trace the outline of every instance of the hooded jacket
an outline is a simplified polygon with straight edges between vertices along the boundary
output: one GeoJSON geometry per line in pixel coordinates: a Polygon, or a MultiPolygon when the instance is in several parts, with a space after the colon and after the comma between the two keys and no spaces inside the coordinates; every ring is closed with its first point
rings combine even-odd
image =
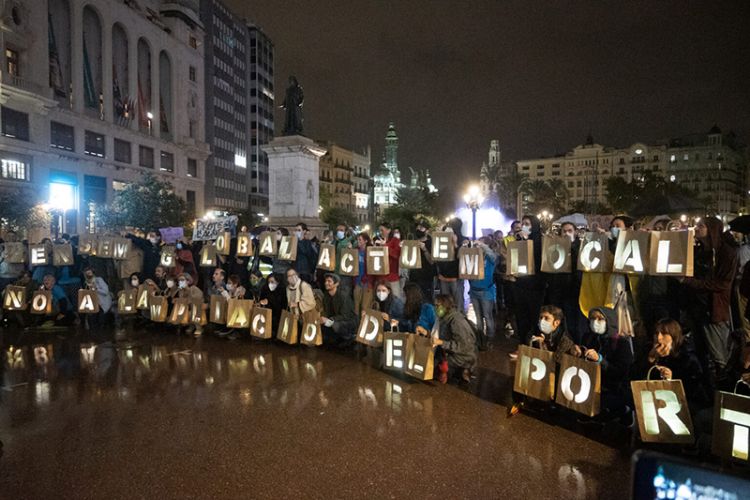
{"type": "Polygon", "coordinates": [[[469,369],[473,369],[477,361],[476,337],[474,331],[466,318],[458,311],[454,309],[447,313],[446,316],[439,320],[439,338],[443,341],[442,348],[448,355],[448,362],[451,367],[457,367],[469,369]]]}
{"type": "MultiPolygon", "coordinates": [[[[531,276],[516,277],[516,288],[540,291],[545,289],[546,281],[546,275],[541,273],[542,255],[542,240],[541,225],[539,219],[535,216],[524,216],[524,218],[529,218],[531,222],[531,231],[527,239],[533,241],[533,253],[535,269],[535,274],[531,276]]],[[[516,239],[522,240],[520,234],[516,239]]]]}
{"type": "Polygon", "coordinates": [[[723,224],[715,218],[708,218],[704,221],[708,229],[707,243],[703,243],[702,250],[696,252],[695,263],[696,277],[684,279],[684,285],[697,291],[709,309],[712,324],[729,321],[730,317],[730,298],[734,279],[738,266],[738,258],[736,246],[729,236],[723,233],[723,224]]]}
{"type": "Polygon", "coordinates": [[[614,309],[607,307],[593,308],[589,313],[589,319],[594,311],[600,312],[605,318],[607,325],[606,333],[599,335],[589,330],[584,340],[584,347],[596,350],[600,355],[600,360],[603,389],[621,392],[626,391],[629,383],[631,367],[634,361],[634,351],[632,337],[618,334],[619,328],[617,313],[614,309]]]}

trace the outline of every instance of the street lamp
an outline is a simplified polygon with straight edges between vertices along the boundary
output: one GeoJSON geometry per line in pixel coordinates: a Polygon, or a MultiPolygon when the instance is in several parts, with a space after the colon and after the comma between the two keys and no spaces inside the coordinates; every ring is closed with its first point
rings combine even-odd
{"type": "Polygon", "coordinates": [[[554,217],[553,213],[552,213],[547,210],[543,210],[541,213],[537,214],[537,217],[540,221],[545,229],[546,230],[550,224],[550,223],[554,217]]]}
{"type": "Polygon", "coordinates": [[[152,133],[152,121],[154,116],[152,112],[150,111],[148,111],[146,115],[148,120],[148,130],[150,136],[152,133]]]}
{"type": "Polygon", "coordinates": [[[481,204],[484,200],[479,187],[480,186],[474,185],[469,188],[469,189],[463,198],[468,207],[472,212],[472,240],[476,241],[476,213],[481,204]]]}

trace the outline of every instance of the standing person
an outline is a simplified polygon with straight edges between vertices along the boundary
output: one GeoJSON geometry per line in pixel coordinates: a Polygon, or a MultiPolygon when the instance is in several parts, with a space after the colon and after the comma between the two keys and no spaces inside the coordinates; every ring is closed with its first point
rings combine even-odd
{"type": "Polygon", "coordinates": [[[152,230],[147,233],[146,239],[130,234],[125,236],[132,241],[135,246],[143,252],[143,264],[142,273],[145,279],[153,279],[155,276],[155,269],[160,264],[161,256],[161,240],[160,233],[156,230],[152,230]]]}
{"type": "Polygon", "coordinates": [[[322,327],[324,342],[335,344],[341,347],[347,347],[353,342],[356,330],[357,320],[351,298],[339,289],[340,279],[335,273],[327,273],[324,278],[325,292],[323,296],[323,312],[320,319],[322,327]]]}
{"type": "MultiPolygon", "coordinates": [[[[522,218],[521,232],[518,237],[521,240],[531,240],[533,244],[533,256],[537,272],[531,276],[523,276],[517,277],[514,287],[515,316],[518,327],[519,343],[527,344],[534,325],[534,319],[537,318],[544,301],[546,282],[546,275],[540,272],[542,252],[542,238],[540,222],[537,217],[527,215],[522,218]]],[[[512,360],[516,360],[518,356],[517,350],[508,355],[512,360]]]]}
{"type": "Polygon", "coordinates": [[[96,291],[100,309],[97,314],[85,314],[86,328],[101,328],[104,324],[107,316],[112,306],[112,297],[107,284],[103,278],[96,276],[92,268],[90,267],[84,269],[84,285],[86,289],[96,291]]]}
{"type": "Polygon", "coordinates": [[[365,308],[369,307],[372,302],[373,294],[372,281],[372,277],[367,274],[366,257],[366,251],[372,244],[369,234],[364,231],[357,236],[357,243],[359,270],[359,275],[354,278],[354,295],[353,293],[355,314],[359,316],[365,308]]]}
{"type": "Polygon", "coordinates": [[[427,302],[432,303],[435,287],[436,268],[431,255],[432,249],[432,239],[429,233],[430,226],[428,221],[422,219],[416,226],[415,235],[416,239],[419,243],[419,247],[421,254],[421,269],[411,269],[409,272],[409,281],[417,284],[421,289],[424,297],[427,302]]]}
{"type": "Polygon", "coordinates": [[[375,240],[375,245],[387,247],[389,256],[389,274],[383,278],[390,283],[392,293],[399,298],[403,298],[403,290],[400,281],[399,264],[401,249],[400,245],[401,243],[400,239],[396,237],[392,234],[392,228],[391,224],[387,222],[382,222],[379,227],[380,237],[375,240]]]}
{"type": "MultiPolygon", "coordinates": [[[[340,276],[340,261],[339,257],[344,249],[348,249],[353,248],[356,243],[353,237],[353,233],[349,230],[345,224],[338,224],[334,236],[333,244],[334,244],[336,250],[335,261],[335,273],[340,276]]],[[[353,281],[352,277],[346,276],[340,278],[340,289],[342,293],[352,296],[353,281]]]]}
{"type": "Polygon", "coordinates": [[[298,241],[297,256],[295,267],[301,279],[311,284],[313,283],[319,252],[317,247],[312,239],[312,235],[305,223],[299,222],[295,228],[295,235],[298,241]]]}
{"type": "Polygon", "coordinates": [[[272,313],[272,331],[276,331],[279,324],[282,310],[287,309],[287,295],[282,283],[281,277],[275,274],[269,275],[265,284],[261,289],[258,304],[263,307],[271,309],[272,313]]]}
{"type": "Polygon", "coordinates": [[[480,280],[469,280],[470,289],[469,295],[476,318],[476,322],[481,338],[477,339],[480,350],[487,350],[488,338],[493,338],[495,334],[495,314],[496,286],[494,280],[494,272],[497,256],[493,248],[494,242],[490,243],[489,238],[483,237],[477,242],[477,246],[483,251],[484,257],[484,279],[480,280]]]}
{"type": "Polygon", "coordinates": [[[521,222],[515,219],[511,224],[509,234],[503,238],[499,256],[497,269],[502,274],[503,302],[503,319],[504,329],[507,337],[512,336],[517,330],[516,320],[514,315],[515,307],[514,295],[516,277],[507,274],[507,264],[508,244],[517,239],[521,231],[521,222]]]}
{"type": "Polygon", "coordinates": [[[576,343],[580,343],[582,336],[585,332],[585,318],[580,311],[579,300],[581,285],[582,273],[577,270],[577,263],[580,246],[580,240],[577,236],[577,230],[574,224],[570,222],[564,222],[561,227],[561,236],[568,239],[571,243],[571,250],[570,254],[572,269],[570,273],[553,273],[548,276],[548,293],[547,302],[562,309],[567,322],[567,331],[576,343]]]}
{"type": "Polygon", "coordinates": [[[439,334],[438,338],[433,337],[433,347],[439,347],[441,352],[435,354],[437,358],[444,356],[446,360],[438,364],[438,380],[444,384],[448,381],[451,372],[457,373],[464,382],[470,382],[472,372],[476,365],[478,356],[474,331],[465,316],[456,309],[452,296],[440,294],[436,299],[436,310],[439,321],[439,334]]]}
{"type": "Polygon", "coordinates": [[[290,310],[301,318],[302,314],[315,309],[316,305],[315,299],[311,285],[301,280],[295,269],[291,268],[287,271],[287,287],[286,291],[287,299],[287,303],[290,310]]]}
{"type": "MultiPolygon", "coordinates": [[[[293,262],[280,259],[277,257],[272,257],[272,273],[280,275],[285,275],[287,270],[292,267],[293,262]]],[[[289,236],[289,232],[287,228],[281,227],[277,229],[276,234],[277,246],[279,245],[282,238],[289,236]]],[[[298,248],[298,255],[299,253],[299,246],[298,248]]]]}
{"type": "MultiPolygon", "coordinates": [[[[175,243],[175,252],[176,256],[174,273],[178,275],[184,273],[186,273],[190,275],[194,283],[196,283],[198,279],[198,271],[196,267],[191,245],[183,238],[175,243]]],[[[156,268],[154,274],[156,277],[156,268]]]]}
{"type": "Polygon", "coordinates": [[[465,281],[458,278],[459,274],[458,249],[463,246],[466,239],[462,234],[462,221],[457,218],[453,218],[447,224],[443,230],[453,234],[452,243],[454,250],[454,260],[447,262],[437,262],[438,279],[440,286],[440,293],[444,295],[450,295],[453,297],[455,306],[460,312],[465,313],[464,297],[465,281]]]}
{"type": "Polygon", "coordinates": [[[736,244],[729,233],[724,233],[722,222],[712,217],[708,217],[697,223],[695,235],[698,245],[695,250],[694,277],[681,280],[685,286],[692,291],[693,305],[690,309],[694,325],[704,348],[704,363],[713,377],[714,387],[726,381],[727,374],[726,370],[731,351],[730,338],[731,326],[730,299],[734,277],[737,271],[738,261],[736,244]]]}

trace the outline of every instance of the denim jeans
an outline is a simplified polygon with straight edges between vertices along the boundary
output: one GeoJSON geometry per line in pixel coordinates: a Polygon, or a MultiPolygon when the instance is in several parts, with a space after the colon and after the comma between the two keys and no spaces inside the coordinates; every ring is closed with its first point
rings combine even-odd
{"type": "Polygon", "coordinates": [[[483,331],[486,337],[493,337],[495,334],[495,314],[494,309],[495,303],[491,300],[485,300],[473,297],[472,296],[471,301],[476,317],[477,325],[480,331],[483,331]]]}
{"type": "Polygon", "coordinates": [[[464,292],[465,290],[465,280],[458,279],[454,281],[440,281],[440,293],[444,295],[449,295],[453,297],[457,310],[465,314],[464,292]]]}

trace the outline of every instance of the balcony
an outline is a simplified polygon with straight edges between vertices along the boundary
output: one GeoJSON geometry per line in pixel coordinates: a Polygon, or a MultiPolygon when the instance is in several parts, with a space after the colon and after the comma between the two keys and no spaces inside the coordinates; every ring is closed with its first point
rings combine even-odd
{"type": "Polygon", "coordinates": [[[5,104],[9,101],[24,101],[36,106],[40,106],[40,110],[53,108],[57,106],[57,102],[53,98],[52,88],[37,83],[19,76],[13,75],[6,72],[0,71],[0,103],[5,104]]]}
{"type": "Polygon", "coordinates": [[[33,93],[45,98],[52,98],[52,89],[46,86],[43,86],[19,76],[13,75],[6,72],[0,72],[0,82],[3,86],[8,85],[29,93],[33,93]]]}

